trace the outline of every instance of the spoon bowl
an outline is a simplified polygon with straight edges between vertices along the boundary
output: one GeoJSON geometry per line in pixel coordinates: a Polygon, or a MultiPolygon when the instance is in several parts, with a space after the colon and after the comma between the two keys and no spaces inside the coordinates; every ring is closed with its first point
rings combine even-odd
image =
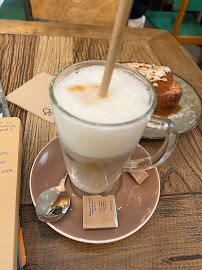
{"type": "Polygon", "coordinates": [[[68,192],[65,187],[65,183],[68,175],[67,171],[64,177],[60,182],[58,186],[53,187],[49,188],[41,193],[38,198],[36,202],[36,209],[35,207],[36,214],[39,219],[44,222],[53,222],[59,219],[66,213],[69,208],[70,204],[70,196],[68,192]]]}

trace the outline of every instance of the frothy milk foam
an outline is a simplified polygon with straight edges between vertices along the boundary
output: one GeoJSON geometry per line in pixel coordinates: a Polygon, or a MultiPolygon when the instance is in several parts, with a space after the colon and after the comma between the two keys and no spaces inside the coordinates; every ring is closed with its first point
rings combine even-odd
{"type": "MultiPolygon", "coordinates": [[[[115,124],[124,123],[135,119],[146,113],[149,108],[150,95],[146,88],[145,84],[135,77],[119,69],[114,70],[107,97],[105,98],[99,98],[99,90],[105,67],[96,65],[82,68],[71,73],[56,85],[54,89],[55,98],[62,108],[72,115],[86,121],[103,124],[115,124]]],[[[53,105],[54,114],[56,122],[58,134],[62,143],[74,152],[86,157],[99,158],[106,158],[121,155],[129,151],[136,146],[149,119],[147,118],[126,125],[116,126],[107,126],[91,125],[85,122],[80,121],[63,113],[55,108],[55,105],[53,105]]]]}

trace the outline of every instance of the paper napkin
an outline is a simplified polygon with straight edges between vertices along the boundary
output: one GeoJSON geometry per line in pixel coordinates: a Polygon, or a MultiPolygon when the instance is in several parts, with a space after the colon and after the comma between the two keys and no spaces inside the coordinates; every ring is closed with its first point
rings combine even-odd
{"type": "Polygon", "coordinates": [[[49,96],[49,85],[51,80],[53,76],[50,75],[45,73],[41,73],[29,81],[24,84],[20,87],[11,93],[6,97],[7,101],[11,102],[26,110],[35,114],[43,119],[48,121],[52,123],[54,123],[54,119],[49,96]]]}

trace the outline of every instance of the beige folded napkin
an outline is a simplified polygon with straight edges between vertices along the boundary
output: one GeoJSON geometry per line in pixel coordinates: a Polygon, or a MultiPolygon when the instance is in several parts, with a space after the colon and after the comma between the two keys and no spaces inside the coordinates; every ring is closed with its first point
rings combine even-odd
{"type": "Polygon", "coordinates": [[[8,95],[6,97],[7,101],[11,102],[26,110],[35,114],[43,119],[52,123],[54,123],[54,119],[49,96],[49,87],[50,81],[54,77],[50,75],[45,73],[41,73],[27,82],[17,89],[8,95]]]}

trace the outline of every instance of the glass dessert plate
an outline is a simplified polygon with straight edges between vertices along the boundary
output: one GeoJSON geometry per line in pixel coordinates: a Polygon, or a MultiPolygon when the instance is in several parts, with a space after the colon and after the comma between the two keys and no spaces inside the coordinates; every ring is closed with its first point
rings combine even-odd
{"type": "MultiPolygon", "coordinates": [[[[173,121],[176,125],[178,129],[179,133],[179,135],[189,131],[195,127],[196,127],[201,117],[202,106],[200,97],[194,88],[186,81],[179,76],[175,74],[172,73],[173,76],[173,80],[179,84],[182,90],[182,95],[179,102],[178,107],[179,105],[180,110],[175,110],[163,111],[159,111],[159,115],[162,116],[167,115],[164,117],[166,117],[173,121]]],[[[145,130],[142,136],[143,138],[154,139],[160,139],[165,138],[166,134],[162,131],[157,132],[154,130],[149,129],[145,129],[145,130]]],[[[124,62],[122,64],[132,63],[131,64],[134,62],[124,62]]],[[[147,63],[143,63],[141,64],[145,64],[147,63]]]]}
{"type": "MultiPolygon", "coordinates": [[[[190,84],[180,77],[173,73],[173,77],[174,81],[178,83],[182,89],[182,95],[179,102],[179,106],[182,108],[176,113],[171,114],[167,117],[173,121],[176,125],[180,134],[182,134],[189,131],[195,127],[198,123],[201,117],[201,100],[198,94],[195,90],[190,84]]],[[[143,138],[155,139],[164,138],[166,134],[159,131],[157,134],[156,132],[152,130],[146,129],[143,134],[143,138]]]]}

